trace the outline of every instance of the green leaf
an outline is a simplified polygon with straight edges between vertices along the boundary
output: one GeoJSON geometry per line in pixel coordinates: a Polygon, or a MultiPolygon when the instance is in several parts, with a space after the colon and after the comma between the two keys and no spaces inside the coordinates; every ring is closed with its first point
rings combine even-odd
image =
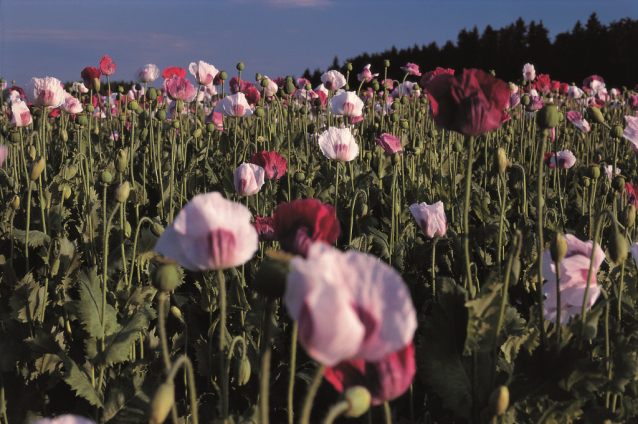
{"type": "Polygon", "coordinates": [[[62,378],[73,390],[77,392],[77,395],[87,400],[90,404],[103,408],[103,404],[98,394],[93,386],[89,377],[77,364],[75,361],[68,357],[63,351],[58,353],[64,364],[65,372],[62,378]]]}
{"type": "Polygon", "coordinates": [[[467,328],[467,336],[464,348],[464,355],[469,355],[473,351],[482,350],[480,351],[490,352],[494,345],[494,340],[496,336],[496,328],[498,324],[499,315],[502,296],[501,293],[502,283],[497,283],[493,273],[488,282],[484,284],[476,298],[470,301],[465,304],[469,312],[467,328]]]}
{"type": "Polygon", "coordinates": [[[115,309],[107,303],[105,315],[105,327],[104,332],[101,324],[102,310],[102,292],[98,278],[96,274],[96,268],[80,270],[78,278],[78,288],[80,295],[80,299],[78,302],[78,313],[83,326],[91,337],[100,339],[113,333],[118,329],[117,318],[115,309]]]}
{"type": "Polygon", "coordinates": [[[148,408],[151,401],[158,386],[161,382],[161,375],[154,375],[145,371],[150,362],[150,359],[144,359],[136,362],[124,370],[121,374],[108,384],[105,395],[103,416],[104,422],[122,423],[136,424],[148,420],[148,408]]]}
{"type": "Polygon", "coordinates": [[[16,320],[23,323],[34,321],[36,313],[40,310],[45,293],[44,287],[42,287],[33,279],[33,275],[30,273],[23,278],[13,290],[13,293],[9,301],[12,311],[11,317],[16,320]]]}
{"type": "MultiPolygon", "coordinates": [[[[50,237],[44,233],[40,231],[34,230],[29,230],[29,247],[38,247],[46,245],[44,244],[50,242],[50,237]]],[[[17,229],[14,229],[14,236],[23,246],[26,242],[26,231],[17,229]]]]}
{"type": "MultiPolygon", "coordinates": [[[[599,303],[586,314],[586,318],[584,336],[585,339],[592,340],[596,337],[598,326],[598,321],[604,310],[604,305],[612,299],[610,298],[599,303]]],[[[579,337],[581,336],[582,322],[582,316],[578,315],[569,327],[570,332],[579,337]]]]}

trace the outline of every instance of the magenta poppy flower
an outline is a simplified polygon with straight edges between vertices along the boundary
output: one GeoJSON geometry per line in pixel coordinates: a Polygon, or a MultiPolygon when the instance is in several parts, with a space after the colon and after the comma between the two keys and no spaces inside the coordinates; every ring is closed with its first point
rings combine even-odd
{"type": "Polygon", "coordinates": [[[194,62],[190,64],[189,69],[190,73],[195,77],[197,83],[202,86],[211,86],[213,82],[215,77],[219,71],[212,65],[200,60],[198,64],[194,62]]]}
{"type": "Polygon", "coordinates": [[[589,132],[591,128],[589,123],[585,120],[579,112],[575,111],[570,111],[566,113],[567,120],[578,128],[583,133],[589,132]]]}
{"type": "Polygon", "coordinates": [[[524,65],[523,72],[523,77],[525,81],[532,81],[536,78],[536,74],[535,70],[534,65],[528,63],[524,65]]]}
{"type": "Polygon", "coordinates": [[[116,65],[108,55],[104,55],[101,60],[100,63],[100,69],[103,75],[108,76],[112,75],[115,71],[116,69],[116,65]]]}
{"type": "Polygon", "coordinates": [[[323,74],[321,78],[322,83],[325,88],[330,91],[335,91],[341,88],[346,84],[346,80],[343,74],[335,70],[331,70],[323,74]]]}
{"type": "Polygon", "coordinates": [[[54,419],[52,418],[43,418],[36,421],[32,424],[96,424],[92,420],[79,416],[70,414],[66,414],[58,417],[54,419]]]}
{"type": "Polygon", "coordinates": [[[349,162],[356,158],[359,154],[359,147],[349,128],[339,129],[331,126],[327,131],[325,131],[320,135],[318,140],[319,146],[323,153],[327,158],[341,162],[349,162]]]}
{"type": "Polygon", "coordinates": [[[170,259],[176,260],[181,266],[192,271],[201,270],[219,270],[241,265],[250,260],[258,248],[258,235],[251,222],[252,214],[244,205],[224,199],[219,192],[195,195],[183,208],[173,222],[167,227],[158,240],[155,247],[155,251],[170,259]]]}
{"type": "MultiPolygon", "coordinates": [[[[565,258],[560,262],[561,270],[560,286],[561,290],[561,324],[567,325],[569,318],[581,314],[590,263],[591,252],[593,241],[584,242],[569,233],[564,238],[568,246],[565,258]]],[[[546,250],[543,254],[543,277],[548,281],[543,287],[543,292],[546,297],[544,304],[546,319],[555,323],[557,307],[556,288],[556,271],[555,262],[552,261],[550,251],[546,250]]],[[[597,283],[596,275],[600,266],[605,258],[605,254],[597,243],[594,258],[594,267],[590,282],[590,288],[587,309],[591,309],[600,294],[600,287],[597,283]]]]}
{"type": "Polygon", "coordinates": [[[219,101],[215,106],[215,111],[229,117],[246,117],[251,116],[253,112],[243,93],[239,92],[239,93],[228,96],[219,101]]]}
{"type": "Polygon", "coordinates": [[[7,147],[3,145],[0,145],[0,166],[1,168],[8,155],[9,151],[7,147]]]}
{"type": "Polygon", "coordinates": [[[316,199],[303,199],[281,204],[275,209],[273,216],[274,221],[273,225],[277,239],[280,243],[282,250],[306,257],[310,244],[320,241],[330,244],[334,244],[340,233],[340,226],[335,214],[334,206],[324,204],[316,199]]]}
{"type": "Polygon", "coordinates": [[[452,76],[446,73],[437,76],[428,83],[425,89],[428,93],[432,110],[436,124],[445,129],[455,131],[466,136],[474,136],[482,134],[500,127],[502,112],[505,108],[510,96],[510,91],[507,83],[494,77],[490,74],[477,69],[465,70],[459,75],[452,76]]]}
{"type": "Polygon", "coordinates": [[[556,153],[556,155],[551,158],[551,164],[560,169],[568,169],[572,167],[576,162],[576,158],[572,152],[568,150],[564,150],[556,153]]]}
{"type": "Polygon", "coordinates": [[[396,136],[391,135],[384,132],[380,137],[375,139],[378,144],[382,147],[388,156],[392,156],[394,153],[398,153],[402,154],[402,145],[400,139],[396,136]]]}
{"type": "Polygon", "coordinates": [[[234,183],[237,194],[241,196],[250,196],[258,193],[263,185],[264,183],[265,172],[263,167],[250,163],[243,163],[238,167],[237,167],[234,173],[234,183]]]}
{"type": "Polygon", "coordinates": [[[401,67],[401,69],[410,75],[419,76],[421,76],[421,73],[419,71],[419,66],[413,63],[407,63],[407,65],[403,67],[401,67]]]}
{"type": "Polygon", "coordinates": [[[254,107],[261,98],[261,96],[258,90],[257,90],[253,84],[249,83],[244,88],[243,92],[245,96],[247,101],[251,107],[254,107]]]}
{"type": "Polygon", "coordinates": [[[172,66],[164,69],[161,74],[164,79],[168,79],[176,77],[183,78],[186,76],[186,70],[182,68],[178,67],[174,67],[172,66]]]}
{"type": "Polygon", "coordinates": [[[346,117],[356,117],[362,115],[364,104],[362,100],[352,91],[345,91],[334,96],[330,101],[330,112],[335,115],[340,115],[346,117]]]}
{"type": "Polygon", "coordinates": [[[266,76],[261,79],[264,80],[264,79],[268,82],[268,86],[264,89],[265,88],[261,86],[261,81],[256,84],[256,88],[258,89],[260,93],[262,93],[264,97],[270,97],[277,93],[279,86],[273,81],[266,76]]]}
{"type": "Polygon", "coordinates": [[[379,75],[378,73],[376,74],[372,74],[370,70],[370,64],[369,64],[364,67],[364,69],[361,73],[357,75],[358,80],[361,82],[362,81],[366,81],[364,82],[368,83],[375,77],[379,75]]]}
{"type": "Polygon", "coordinates": [[[152,82],[158,78],[160,74],[160,70],[156,65],[152,64],[147,64],[138,69],[135,74],[134,77],[135,80],[141,83],[147,83],[152,82]]]}
{"type": "Polygon", "coordinates": [[[81,102],[76,98],[69,94],[68,94],[65,99],[61,106],[64,112],[70,114],[78,114],[84,111],[81,102]]]}
{"type": "Polygon", "coordinates": [[[304,78],[298,78],[297,81],[297,87],[300,89],[304,89],[307,84],[311,84],[311,83],[308,79],[304,78]]]}
{"type": "Polygon", "coordinates": [[[239,92],[244,92],[244,89],[248,86],[249,82],[244,80],[241,81],[241,88],[239,85],[239,81],[238,77],[234,77],[230,79],[229,84],[230,89],[232,94],[235,94],[239,92]]]}
{"type": "Polygon", "coordinates": [[[30,82],[27,85],[26,89],[28,100],[39,106],[55,108],[59,107],[64,101],[64,91],[59,80],[52,77],[46,77],[44,78],[32,78],[30,82]]]}
{"type": "Polygon", "coordinates": [[[182,77],[174,77],[166,80],[165,85],[167,92],[168,96],[173,100],[181,100],[186,102],[190,102],[194,100],[197,93],[194,87],[191,82],[187,79],[182,77]]]}
{"type": "Polygon", "coordinates": [[[624,117],[626,121],[627,125],[623,132],[623,137],[628,140],[631,144],[634,151],[638,151],[638,118],[632,116],[626,115],[624,117]]]}
{"type": "Polygon", "coordinates": [[[287,169],[287,161],[278,152],[265,151],[254,153],[251,157],[250,162],[265,169],[265,176],[266,180],[277,180],[283,176],[287,169]]]}
{"type": "Polygon", "coordinates": [[[502,113],[501,118],[501,123],[507,122],[507,121],[511,120],[511,116],[504,110],[502,113]]]}
{"type": "Polygon", "coordinates": [[[11,120],[10,125],[16,127],[25,127],[33,122],[32,117],[30,111],[28,107],[24,101],[19,100],[11,102],[11,120]]]}
{"type": "MultiPolygon", "coordinates": [[[[437,76],[443,74],[447,74],[452,75],[456,74],[454,70],[450,68],[445,68],[437,67],[434,71],[430,71],[424,74],[423,75],[419,83],[421,87],[424,87],[437,76]]],[[[392,85],[388,88],[392,89],[392,85]]],[[[388,80],[384,80],[384,82],[386,81],[388,80]]]]}
{"type": "Polygon", "coordinates": [[[417,326],[416,313],[407,287],[398,273],[390,266],[373,256],[354,250],[343,252],[320,242],[310,245],[307,259],[299,257],[291,259],[293,270],[288,275],[284,299],[289,315],[299,323],[299,341],[310,356],[320,363],[330,367],[338,366],[342,361],[357,360],[376,362],[412,343],[412,339],[417,326]]]}
{"type": "Polygon", "coordinates": [[[379,361],[369,362],[362,359],[346,360],[333,367],[327,367],[324,371],[324,376],[340,394],[346,389],[355,386],[365,386],[371,394],[371,405],[377,405],[395,399],[401,395],[409,388],[416,371],[414,352],[414,343],[411,342],[403,348],[387,355],[379,361]]]}
{"type": "Polygon", "coordinates": [[[544,93],[549,92],[551,89],[551,81],[549,75],[544,74],[541,74],[537,75],[534,81],[537,90],[544,93]]]}
{"type": "Polygon", "coordinates": [[[627,103],[633,111],[634,111],[638,110],[638,96],[635,94],[634,94],[630,96],[627,102],[627,103]]]}
{"type": "Polygon", "coordinates": [[[261,217],[257,215],[253,224],[258,234],[260,242],[266,242],[275,241],[276,238],[273,226],[274,221],[273,217],[261,217]]]}
{"type": "Polygon", "coordinates": [[[90,89],[93,88],[93,79],[99,79],[102,73],[101,70],[91,66],[84,68],[81,73],[81,77],[85,86],[90,89]]]}
{"type": "Polygon", "coordinates": [[[214,111],[208,115],[205,120],[206,123],[213,123],[215,127],[215,130],[222,131],[223,131],[223,115],[220,113],[214,111]]]}
{"type": "Polygon", "coordinates": [[[420,227],[423,234],[429,238],[439,238],[444,236],[447,231],[447,219],[445,214],[443,202],[440,201],[429,206],[424,202],[420,204],[412,204],[409,209],[420,227]]]}
{"type": "Polygon", "coordinates": [[[638,265],[638,242],[637,242],[633,244],[632,244],[630,248],[633,258],[637,265],[638,265]]]}

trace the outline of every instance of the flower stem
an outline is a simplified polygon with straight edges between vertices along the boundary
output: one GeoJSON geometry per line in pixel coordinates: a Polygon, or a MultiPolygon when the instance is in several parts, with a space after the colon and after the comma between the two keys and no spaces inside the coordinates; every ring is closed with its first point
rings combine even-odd
{"type": "Polygon", "coordinates": [[[465,197],[463,221],[463,239],[467,285],[469,288],[471,298],[474,298],[474,291],[471,273],[469,246],[469,212],[471,188],[472,165],[473,161],[474,145],[474,136],[466,136],[468,154],[468,160],[466,168],[465,183],[465,197]]]}
{"type": "Polygon", "coordinates": [[[272,350],[271,343],[271,323],[276,304],[274,299],[269,299],[268,298],[264,315],[263,334],[264,345],[262,349],[261,366],[259,407],[260,415],[260,424],[269,424],[269,419],[268,409],[269,405],[269,386],[270,366],[272,350]]]}
{"type": "Polygon", "coordinates": [[[323,422],[323,424],[332,424],[336,418],[345,412],[350,408],[349,402],[344,400],[337,403],[330,408],[326,417],[323,422]]]}
{"type": "Polygon", "coordinates": [[[296,353],[297,349],[298,327],[298,321],[294,321],[292,331],[291,349],[290,360],[290,371],[288,389],[288,424],[293,424],[294,417],[293,410],[293,403],[294,383],[296,368],[296,353]]]}
{"type": "Polygon", "coordinates": [[[309,424],[309,421],[313,402],[323,377],[323,374],[325,367],[323,364],[319,364],[314,377],[309,388],[305,399],[299,424],[309,424]]]}
{"type": "Polygon", "coordinates": [[[543,234],[543,207],[542,203],[544,163],[543,161],[547,140],[549,136],[549,130],[545,129],[543,132],[540,145],[538,150],[537,198],[536,212],[537,216],[538,262],[537,287],[538,291],[539,313],[539,322],[542,346],[546,347],[547,343],[544,324],[543,292],[542,288],[543,284],[542,269],[542,253],[544,249],[543,234]]]}
{"type": "Polygon", "coordinates": [[[436,258],[435,254],[436,244],[438,240],[439,239],[435,237],[433,240],[432,251],[432,265],[431,267],[432,279],[433,297],[436,298],[436,269],[435,271],[436,258]]]}
{"type": "Polygon", "coordinates": [[[225,347],[226,317],[226,291],[225,280],[223,270],[217,270],[219,293],[219,309],[220,313],[219,334],[219,349],[220,363],[222,390],[222,419],[225,420],[228,418],[228,377],[225,365],[225,356],[224,351],[225,347]]]}

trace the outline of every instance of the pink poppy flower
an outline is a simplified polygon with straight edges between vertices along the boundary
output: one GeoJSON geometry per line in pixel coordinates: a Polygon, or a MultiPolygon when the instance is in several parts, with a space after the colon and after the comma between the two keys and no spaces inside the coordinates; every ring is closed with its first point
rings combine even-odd
{"type": "Polygon", "coordinates": [[[100,63],[100,69],[103,75],[108,76],[112,75],[115,71],[116,69],[116,65],[108,55],[104,55],[101,60],[100,63]]]}
{"type": "Polygon", "coordinates": [[[476,136],[498,128],[501,124],[501,116],[510,96],[509,86],[503,81],[498,79],[487,73],[477,69],[464,69],[461,74],[453,76],[446,73],[437,76],[429,82],[424,89],[429,95],[430,103],[436,124],[445,129],[454,131],[467,136],[476,136]]]}
{"type": "Polygon", "coordinates": [[[536,78],[536,74],[534,66],[528,63],[524,65],[523,72],[523,77],[525,81],[532,81],[536,78]]]}
{"type": "Polygon", "coordinates": [[[318,141],[320,149],[327,158],[341,162],[349,162],[356,158],[359,154],[359,147],[351,132],[348,128],[339,129],[331,126],[329,129],[321,134],[318,141]]]}
{"type": "Polygon", "coordinates": [[[421,73],[419,71],[419,66],[413,63],[407,63],[407,65],[403,67],[401,67],[401,69],[410,75],[419,76],[421,76],[421,73]]]}
{"type": "Polygon", "coordinates": [[[310,102],[314,99],[320,97],[312,90],[307,90],[303,88],[298,90],[295,94],[297,99],[301,102],[305,103],[306,101],[310,102]]]}
{"type": "Polygon", "coordinates": [[[43,418],[36,421],[32,424],[96,424],[91,420],[80,416],[68,414],[66,414],[54,419],[52,418],[43,418]]]}
{"type": "Polygon", "coordinates": [[[160,74],[160,70],[156,65],[152,64],[147,64],[138,69],[135,74],[134,79],[141,83],[147,83],[152,82],[158,78],[160,74]]]}
{"type": "MultiPolygon", "coordinates": [[[[584,242],[569,233],[564,238],[568,246],[565,258],[560,262],[561,270],[560,286],[561,290],[561,324],[567,325],[569,318],[581,314],[590,263],[591,252],[593,241],[584,242]]],[[[557,307],[556,288],[556,267],[551,258],[551,253],[547,249],[543,254],[543,277],[548,281],[543,287],[543,292],[546,297],[544,304],[545,312],[545,319],[555,323],[557,307]]],[[[594,258],[594,267],[590,282],[590,288],[587,309],[591,309],[600,294],[600,287],[597,283],[596,274],[606,256],[600,246],[597,243],[594,258]]]]}
{"type": "Polygon", "coordinates": [[[356,359],[344,361],[333,367],[327,367],[324,371],[324,376],[338,392],[342,392],[346,389],[355,386],[362,386],[367,388],[371,395],[371,405],[378,405],[395,399],[404,393],[412,383],[416,370],[414,351],[414,343],[410,342],[403,348],[387,355],[379,361],[369,362],[362,359],[356,359]]]}
{"type": "Polygon", "coordinates": [[[439,238],[444,236],[447,231],[447,219],[445,214],[443,202],[440,201],[431,205],[424,202],[420,204],[412,204],[409,208],[412,214],[420,227],[424,235],[429,238],[439,238]]]}
{"type": "Polygon", "coordinates": [[[213,123],[215,127],[215,130],[222,131],[223,131],[223,116],[221,113],[213,111],[213,112],[209,114],[206,118],[205,122],[208,123],[213,123]]]}
{"type": "Polygon", "coordinates": [[[180,67],[175,67],[171,66],[164,69],[161,74],[164,79],[168,79],[176,77],[183,78],[186,76],[186,70],[180,67]]]}
{"type": "Polygon", "coordinates": [[[248,102],[252,109],[253,108],[254,108],[257,103],[261,98],[261,96],[259,92],[255,87],[255,86],[250,83],[244,87],[244,88],[242,92],[245,94],[247,102],[248,102]]]}
{"type": "Polygon", "coordinates": [[[626,115],[624,117],[626,121],[627,125],[623,132],[623,137],[628,140],[631,144],[634,152],[638,151],[638,118],[632,116],[626,115]]]}
{"type": "Polygon", "coordinates": [[[90,89],[93,88],[93,81],[95,78],[99,79],[102,73],[101,70],[92,66],[84,68],[81,74],[82,79],[85,86],[90,89]]]}
{"type": "Polygon", "coordinates": [[[200,60],[198,64],[194,62],[190,64],[189,69],[190,73],[195,77],[197,83],[202,86],[211,86],[213,82],[215,77],[219,71],[212,65],[200,60]]]}
{"type": "Polygon", "coordinates": [[[265,178],[268,180],[277,180],[283,176],[287,169],[287,161],[278,152],[265,151],[254,153],[251,157],[250,162],[265,169],[265,178]]]}
{"type": "MultiPolygon", "coordinates": [[[[363,121],[363,116],[360,116],[356,117],[350,117],[349,120],[349,124],[351,125],[351,129],[354,124],[355,124],[363,121]]],[[[355,133],[356,135],[356,131],[355,129],[355,133]]]]}
{"type": "Polygon", "coordinates": [[[335,70],[332,70],[327,72],[322,75],[321,80],[325,89],[331,91],[335,91],[341,88],[346,84],[346,80],[343,74],[335,70]]]}
{"type": "Polygon", "coordinates": [[[517,93],[512,93],[514,94],[511,94],[509,102],[509,109],[513,109],[517,107],[520,103],[520,98],[517,93]]]}
{"type": "Polygon", "coordinates": [[[412,343],[412,339],[417,326],[416,313],[407,287],[398,273],[390,266],[372,256],[353,250],[342,252],[322,242],[310,245],[307,259],[297,257],[290,260],[294,270],[288,274],[284,299],[289,315],[299,323],[299,340],[309,355],[315,360],[330,367],[338,366],[342,361],[357,360],[376,362],[412,343]]]}
{"type": "Polygon", "coordinates": [[[194,87],[191,82],[187,79],[182,77],[174,77],[166,80],[165,84],[168,95],[172,100],[181,100],[186,102],[190,102],[194,100],[197,93],[194,87]]]}
{"type": "Polygon", "coordinates": [[[165,230],[156,243],[155,251],[163,255],[167,258],[176,260],[181,266],[192,271],[203,270],[219,270],[241,265],[250,260],[258,248],[258,235],[251,222],[252,214],[244,205],[224,199],[219,192],[195,195],[183,208],[173,222],[165,230]]]}
{"type": "Polygon", "coordinates": [[[368,83],[375,77],[379,75],[378,73],[376,74],[372,74],[370,70],[370,64],[369,64],[364,67],[364,68],[363,72],[359,74],[358,75],[357,77],[360,82],[364,80],[367,84],[368,83]]]}
{"type": "Polygon", "coordinates": [[[272,217],[261,217],[257,215],[253,224],[258,234],[260,242],[266,242],[275,241],[276,238],[273,226],[274,218],[272,217]]]}
{"type": "Polygon", "coordinates": [[[375,140],[384,150],[388,156],[392,156],[394,153],[398,153],[402,154],[402,145],[400,139],[396,136],[391,135],[386,133],[382,133],[380,137],[375,139],[375,140]]]}
{"type": "Polygon", "coordinates": [[[335,95],[330,101],[330,112],[335,115],[341,115],[345,117],[354,117],[362,115],[364,104],[362,100],[352,90],[335,95]]]}
{"type": "Polygon", "coordinates": [[[557,152],[555,156],[551,158],[551,163],[559,169],[568,169],[572,167],[576,162],[576,158],[572,152],[567,150],[557,152]]]}
{"type": "Polygon", "coordinates": [[[1,168],[8,155],[8,153],[9,151],[7,147],[3,145],[0,145],[0,166],[1,168]]]}
{"type": "Polygon", "coordinates": [[[72,85],[73,92],[74,91],[80,93],[87,93],[90,91],[84,86],[83,82],[74,82],[72,85]]]}
{"type": "Polygon", "coordinates": [[[297,87],[300,89],[305,88],[306,85],[311,83],[308,79],[304,78],[298,78],[297,81],[297,87]]]}
{"type": "Polygon", "coordinates": [[[570,111],[566,113],[567,120],[577,127],[580,131],[584,133],[589,132],[591,128],[589,123],[585,120],[584,120],[582,116],[579,112],[575,111],[570,111]]]}
{"type": "Polygon", "coordinates": [[[44,107],[58,108],[64,100],[64,91],[58,79],[51,77],[46,77],[44,78],[32,78],[30,82],[27,85],[26,90],[28,99],[34,104],[44,107]]]}
{"type": "Polygon", "coordinates": [[[263,167],[250,163],[243,163],[238,167],[237,167],[234,173],[234,183],[237,194],[241,196],[250,196],[259,192],[264,183],[265,172],[263,167]]]}
{"type": "Polygon", "coordinates": [[[544,105],[543,102],[543,98],[539,97],[533,95],[529,96],[530,101],[528,105],[525,106],[525,110],[528,112],[532,112],[540,110],[544,105]]]}
{"type": "Polygon", "coordinates": [[[12,111],[11,120],[11,126],[18,127],[25,127],[29,125],[33,122],[31,114],[29,109],[24,101],[19,100],[17,101],[13,101],[11,105],[11,113],[12,111]]]}
{"type": "Polygon", "coordinates": [[[274,95],[277,93],[279,86],[273,81],[266,76],[261,79],[265,79],[268,81],[268,85],[265,89],[265,94],[264,91],[264,87],[261,86],[261,81],[259,81],[256,85],[256,87],[259,91],[261,93],[266,97],[269,97],[274,95]]]}
{"type": "MultiPolygon", "coordinates": [[[[614,175],[612,175],[613,165],[609,165],[604,168],[605,175],[611,180],[613,180],[614,175]]],[[[621,174],[621,170],[620,168],[616,168],[615,176],[621,174]]]]}
{"type": "Polygon", "coordinates": [[[629,97],[628,102],[627,102],[631,109],[634,111],[638,110],[638,96],[635,94],[634,94],[629,97]]]}
{"type": "Polygon", "coordinates": [[[637,265],[638,265],[638,242],[637,242],[633,244],[632,244],[630,248],[633,258],[637,265]]]}
{"type": "MultiPolygon", "coordinates": [[[[437,67],[434,71],[430,71],[424,74],[423,75],[420,81],[420,87],[424,87],[435,77],[439,75],[444,74],[454,75],[455,73],[454,69],[437,67]]],[[[389,88],[392,89],[392,87],[389,88]]],[[[385,79],[384,82],[386,81],[385,79]]]]}
{"type": "Polygon", "coordinates": [[[240,92],[224,98],[217,103],[214,110],[228,117],[246,117],[251,116],[253,112],[248,103],[244,94],[240,92]]]}
{"type": "Polygon", "coordinates": [[[311,243],[320,241],[330,244],[334,244],[340,233],[340,226],[335,214],[334,206],[321,203],[318,199],[303,199],[281,204],[275,209],[273,216],[274,221],[273,225],[277,239],[283,250],[297,255],[306,256],[311,243]]]}
{"type": "Polygon", "coordinates": [[[78,114],[82,112],[83,108],[81,102],[76,98],[67,93],[64,103],[62,105],[62,109],[65,113],[72,114],[78,114]]]}

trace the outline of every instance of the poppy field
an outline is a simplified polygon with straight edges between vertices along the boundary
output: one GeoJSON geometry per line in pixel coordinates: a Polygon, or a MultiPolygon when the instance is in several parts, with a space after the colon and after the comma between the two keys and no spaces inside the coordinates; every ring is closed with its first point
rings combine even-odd
{"type": "Polygon", "coordinates": [[[54,77],[34,78],[23,88],[0,79],[3,110],[0,139],[0,424],[33,423],[334,423],[571,423],[632,422],[638,414],[638,247],[635,221],[638,202],[638,94],[629,87],[607,88],[603,77],[592,75],[577,85],[554,80],[528,62],[515,82],[502,81],[494,71],[439,68],[422,73],[417,65],[384,63],[384,68],[325,72],[316,88],[305,78],[248,76],[241,61],[231,75],[201,60],[185,68],[144,65],[134,75],[136,83],[128,92],[110,81],[118,66],[106,55],[98,64],[81,70],[82,81],[64,85],[54,77]],[[402,81],[386,78],[390,66],[402,69],[402,81]]]}

